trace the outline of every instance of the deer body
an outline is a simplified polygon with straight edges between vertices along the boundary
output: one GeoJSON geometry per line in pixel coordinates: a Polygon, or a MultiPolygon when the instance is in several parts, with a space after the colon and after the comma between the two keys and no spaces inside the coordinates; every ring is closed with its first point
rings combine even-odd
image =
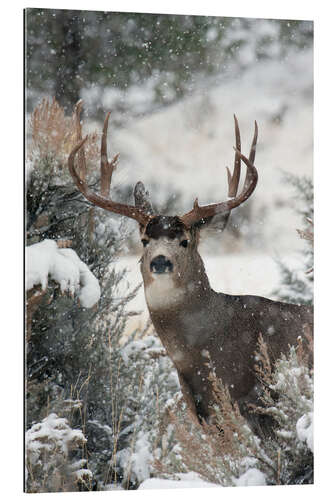
{"type": "Polygon", "coordinates": [[[171,315],[161,309],[157,311],[149,308],[150,314],[154,327],[176,368],[183,388],[183,393],[189,407],[195,409],[197,417],[207,419],[211,411],[211,406],[214,400],[208,379],[209,371],[207,364],[210,359],[216,374],[229,388],[232,398],[245,408],[247,403],[259,403],[255,389],[255,373],[254,368],[259,332],[269,346],[271,359],[276,359],[283,353],[287,353],[289,345],[296,345],[298,336],[303,335],[305,325],[312,326],[311,308],[281,303],[255,296],[234,296],[217,293],[211,290],[209,294],[205,293],[205,307],[198,308],[195,301],[191,302],[191,296],[182,304],[182,308],[174,308],[171,315]],[[276,315],[277,321],[271,320],[276,315]]]}
{"type": "Polygon", "coordinates": [[[234,168],[232,176],[228,168],[228,201],[200,207],[196,198],[192,211],[182,216],[155,215],[143,183],[138,182],[134,190],[135,206],[113,202],[108,196],[113,170],[116,163],[117,155],[109,164],[106,153],[106,138],[109,113],[104,122],[101,149],[101,195],[92,192],[84,180],[78,174],[74,166],[75,156],[82,147],[86,139],[81,140],[81,131],[79,119],[80,105],[76,108],[78,142],[68,158],[69,170],[78,188],[90,202],[105,209],[134,219],[138,222],[143,248],[141,267],[147,305],[155,329],[177,370],[183,394],[192,415],[198,420],[208,419],[212,412],[213,394],[208,372],[213,368],[216,374],[229,389],[232,398],[237,401],[243,414],[247,415],[247,403],[258,403],[254,366],[259,334],[266,341],[272,361],[287,352],[290,345],[295,345],[299,336],[312,327],[312,308],[273,301],[262,297],[247,295],[242,296],[217,293],[211,289],[198,248],[200,227],[210,223],[215,214],[222,214],[226,225],[231,210],[247,200],[256,187],[258,176],[254,163],[257,137],[257,123],[249,157],[242,155],[238,123],[235,116],[235,129],[236,143],[234,168]],[[247,170],[243,190],[237,195],[242,160],[246,164],[247,170]]]}
{"type": "MultiPolygon", "coordinates": [[[[297,345],[297,337],[304,334],[304,328],[312,325],[312,308],[274,301],[262,297],[247,295],[230,295],[216,292],[211,289],[202,260],[198,252],[195,231],[189,232],[185,229],[172,239],[175,217],[161,217],[160,226],[169,231],[171,238],[158,238],[158,230],[155,240],[150,241],[141,261],[141,270],[144,282],[146,301],[154,327],[177,370],[184,397],[189,407],[199,419],[207,419],[212,412],[213,396],[208,376],[212,365],[216,374],[229,388],[232,398],[236,400],[245,414],[247,403],[259,403],[255,387],[256,382],[254,366],[259,334],[261,333],[268,346],[272,360],[287,352],[290,345],[297,345]],[[154,272],[154,266],[149,265],[162,253],[172,260],[173,268],[171,272],[154,272]],[[185,237],[188,244],[184,250],[180,250],[180,243],[185,237]],[[187,252],[185,269],[181,252],[187,252]],[[179,264],[174,256],[178,256],[179,264]]],[[[144,237],[151,234],[148,226],[144,237]]]]}

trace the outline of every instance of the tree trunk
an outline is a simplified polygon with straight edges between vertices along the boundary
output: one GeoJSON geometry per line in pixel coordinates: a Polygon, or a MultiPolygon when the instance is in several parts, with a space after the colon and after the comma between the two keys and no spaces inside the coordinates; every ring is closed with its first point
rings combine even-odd
{"type": "Polygon", "coordinates": [[[59,42],[57,58],[60,62],[55,74],[55,95],[57,100],[64,109],[67,114],[71,113],[75,103],[77,102],[80,96],[81,82],[79,76],[79,72],[81,53],[79,17],[75,11],[66,11],[62,10],[57,13],[55,20],[55,29],[59,34],[59,42]]]}

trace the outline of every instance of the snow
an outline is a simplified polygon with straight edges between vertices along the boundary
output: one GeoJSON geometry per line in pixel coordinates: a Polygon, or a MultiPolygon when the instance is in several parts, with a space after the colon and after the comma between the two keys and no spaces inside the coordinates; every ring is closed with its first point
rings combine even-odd
{"type": "Polygon", "coordinates": [[[273,390],[283,392],[285,391],[287,387],[291,385],[297,387],[298,381],[302,374],[305,374],[306,370],[305,366],[301,366],[288,369],[287,374],[283,371],[277,372],[277,380],[275,384],[271,384],[270,387],[273,390]]]}
{"type": "Polygon", "coordinates": [[[151,339],[152,339],[154,344],[154,342],[153,337],[148,336],[150,337],[145,337],[145,339],[144,340],[138,339],[139,340],[134,340],[123,347],[122,352],[121,350],[121,355],[126,366],[128,364],[131,356],[135,356],[139,351],[145,351],[150,340],[151,339]]]}
{"type": "Polygon", "coordinates": [[[40,285],[44,291],[48,284],[48,279],[50,278],[58,283],[62,292],[67,292],[71,294],[78,293],[80,302],[83,307],[93,307],[98,301],[100,297],[100,289],[98,281],[89,269],[85,263],[80,260],[75,251],[69,248],[58,248],[57,243],[53,240],[47,239],[39,243],[34,244],[26,248],[26,289],[30,291],[35,285],[40,285]]]}
{"type": "Polygon", "coordinates": [[[41,453],[45,450],[50,452],[54,449],[60,452],[66,457],[74,442],[79,444],[83,444],[87,441],[81,430],[74,430],[70,428],[66,419],[58,417],[56,413],[51,413],[39,423],[33,425],[26,433],[25,446],[26,444],[26,450],[32,464],[35,464],[39,459],[41,453]]]}
{"type": "Polygon", "coordinates": [[[313,452],[314,452],[313,429],[313,412],[308,412],[310,413],[305,414],[300,418],[298,420],[296,424],[296,430],[297,436],[300,441],[305,442],[308,448],[313,452]]]}
{"type": "Polygon", "coordinates": [[[135,449],[131,458],[131,470],[135,475],[139,481],[144,481],[150,474],[150,464],[152,456],[151,455],[151,449],[147,433],[139,431],[137,439],[135,445],[135,449]]]}
{"type": "Polygon", "coordinates": [[[59,476],[61,467],[65,464],[75,480],[88,481],[93,477],[92,472],[86,468],[87,460],[83,459],[77,460],[71,463],[69,460],[71,451],[86,444],[87,440],[80,429],[72,429],[69,425],[67,419],[59,417],[56,413],[50,413],[46,418],[35,424],[25,432],[26,471],[26,480],[30,474],[33,481],[36,480],[40,473],[39,469],[42,465],[44,481],[48,475],[59,476]]]}
{"type": "Polygon", "coordinates": [[[237,479],[234,479],[235,486],[265,486],[266,484],[266,478],[264,474],[259,470],[255,468],[250,468],[252,469],[249,469],[237,479]]]}
{"type": "Polygon", "coordinates": [[[82,469],[75,471],[74,474],[77,480],[85,481],[89,479],[92,480],[93,476],[92,472],[88,469],[82,469]]]}
{"type": "Polygon", "coordinates": [[[201,479],[196,473],[192,472],[184,473],[177,474],[178,480],[163,479],[157,478],[153,478],[147,479],[141,483],[138,490],[149,489],[164,489],[187,488],[210,488],[219,487],[219,485],[207,482],[201,479]]]}

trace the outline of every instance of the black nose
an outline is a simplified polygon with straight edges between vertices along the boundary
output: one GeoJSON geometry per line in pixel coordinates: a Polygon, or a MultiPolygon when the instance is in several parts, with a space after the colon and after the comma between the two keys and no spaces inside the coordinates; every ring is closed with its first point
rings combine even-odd
{"type": "Polygon", "coordinates": [[[153,259],[150,264],[150,268],[151,272],[157,273],[160,274],[168,272],[172,272],[173,268],[173,266],[172,262],[162,255],[159,255],[153,259]]]}

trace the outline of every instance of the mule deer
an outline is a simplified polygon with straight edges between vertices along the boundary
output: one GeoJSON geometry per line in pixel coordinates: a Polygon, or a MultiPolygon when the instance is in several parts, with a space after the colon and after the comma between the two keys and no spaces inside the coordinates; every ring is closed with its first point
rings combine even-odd
{"type": "Polygon", "coordinates": [[[209,377],[208,356],[218,378],[229,387],[231,397],[238,403],[242,413],[246,415],[248,403],[257,403],[256,381],[254,369],[255,355],[259,334],[263,336],[273,360],[288,351],[289,345],[296,345],[297,337],[303,334],[304,329],[312,326],[312,308],[273,301],[263,297],[247,295],[230,295],[215,292],[210,286],[203,262],[197,248],[200,229],[209,223],[216,214],[223,214],[225,226],[232,209],[240,205],[250,197],[256,187],[258,175],[254,164],[258,129],[256,124],[249,159],[241,153],[240,133],[237,118],[234,116],[236,142],[233,174],[228,170],[228,200],[200,207],[197,198],[191,211],[179,217],[155,214],[142,182],[137,183],[134,190],[135,205],[117,203],[108,197],[115,159],[109,163],[107,159],[107,131],[110,112],[104,122],[101,147],[101,195],[94,193],[76,171],[74,164],[75,156],[82,148],[87,138],[79,141],[70,154],[68,160],[69,170],[77,187],[88,201],[107,210],[133,219],[138,222],[143,246],[141,268],[147,305],[153,325],[177,371],[183,395],[191,412],[199,421],[208,419],[212,412],[213,393],[209,377]],[[237,196],[242,160],[248,168],[242,192],[237,196]]]}

